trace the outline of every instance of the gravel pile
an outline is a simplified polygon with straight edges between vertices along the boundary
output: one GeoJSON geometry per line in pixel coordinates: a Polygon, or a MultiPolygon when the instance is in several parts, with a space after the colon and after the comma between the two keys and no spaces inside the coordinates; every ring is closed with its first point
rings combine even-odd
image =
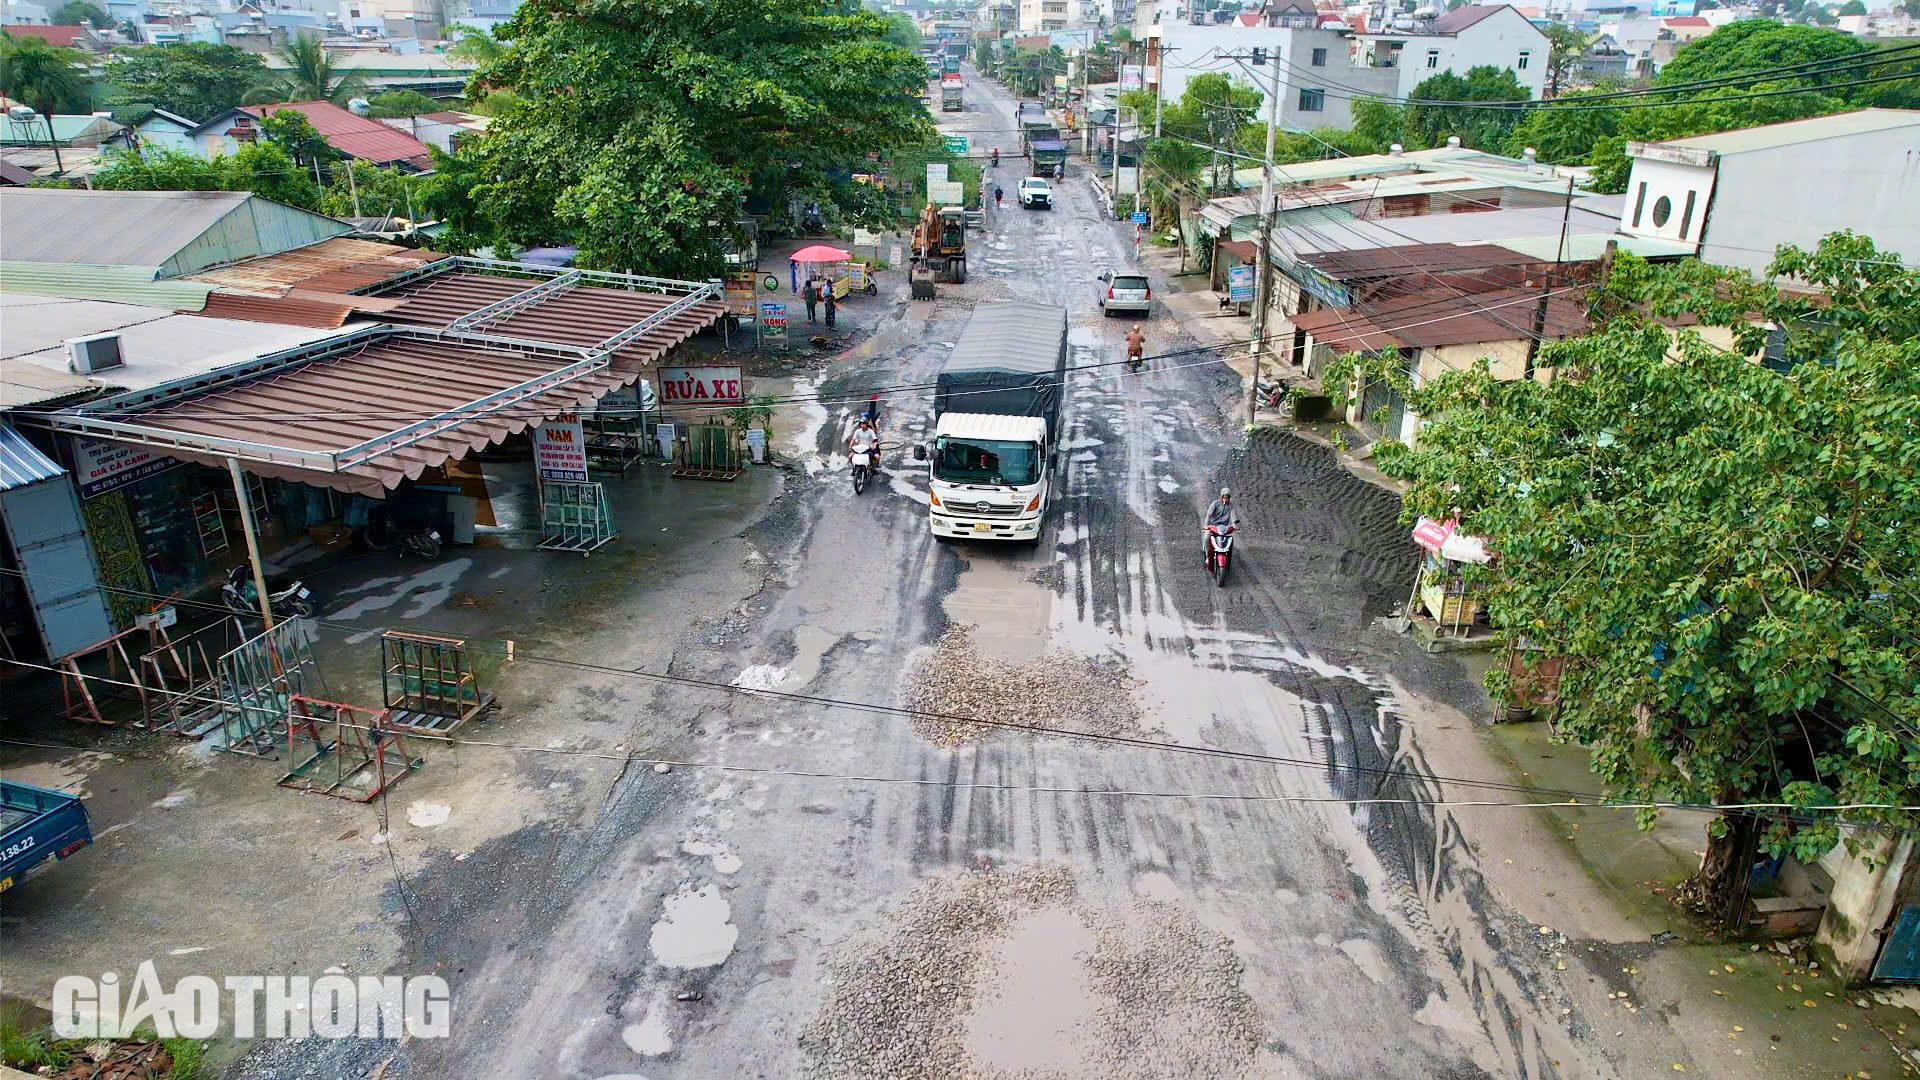
{"type": "Polygon", "coordinates": [[[1251,998],[1241,987],[1243,967],[1226,936],[1202,927],[1186,909],[1171,903],[1137,898],[1111,905],[1081,908],[1081,915],[1095,931],[1096,947],[1087,962],[1093,988],[1102,1001],[1087,1040],[1096,1057],[1094,1075],[1119,1078],[1228,1077],[1239,1075],[1253,1063],[1261,1038],[1261,1025],[1251,998]]]}
{"type": "Polygon", "coordinates": [[[1104,735],[1143,735],[1142,712],[1133,695],[1131,680],[1120,662],[1059,651],[1015,665],[984,657],[974,645],[969,628],[953,627],[943,637],[933,653],[923,657],[910,672],[908,704],[916,713],[911,722],[916,732],[941,747],[955,747],[991,734],[995,727],[927,716],[923,712],[1032,724],[1060,731],[1104,735]]]}
{"type": "Polygon", "coordinates": [[[1215,1080],[1246,1076],[1255,1064],[1262,1029],[1251,999],[1241,988],[1242,967],[1225,936],[1205,929],[1180,905],[1134,897],[1108,902],[1083,902],[1070,871],[1053,863],[1018,868],[949,873],[917,887],[896,910],[840,945],[829,959],[832,983],[819,1015],[801,1032],[802,1075],[811,1080],[974,1078],[978,1080],[1056,1080],[1067,1077],[1129,1078],[1204,1077],[1215,1080]],[[1046,908],[1067,908],[1093,933],[1093,948],[1081,958],[1094,1001],[1093,1020],[1072,1035],[1074,1068],[1012,1071],[984,1066],[967,1048],[967,1021],[994,980],[993,948],[1022,917],[1046,908]]]}
{"type": "Polygon", "coordinates": [[[1064,867],[1042,864],[1013,870],[993,869],[945,874],[921,884],[889,917],[839,946],[829,964],[834,981],[819,1015],[802,1031],[803,1075],[816,1080],[879,1077],[900,1080],[947,1078],[965,1073],[964,1022],[981,971],[983,950],[1024,910],[1070,903],[1076,894],[1073,878],[1064,867]]]}

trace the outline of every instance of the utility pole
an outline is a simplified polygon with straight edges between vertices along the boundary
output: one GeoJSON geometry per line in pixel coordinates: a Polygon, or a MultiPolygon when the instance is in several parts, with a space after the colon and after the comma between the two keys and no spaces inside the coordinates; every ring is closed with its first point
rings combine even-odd
{"type": "MultiPolygon", "coordinates": [[[[1270,249],[1275,212],[1274,199],[1274,163],[1281,83],[1281,66],[1276,55],[1267,99],[1267,116],[1261,205],[1261,225],[1256,260],[1256,295],[1253,319],[1253,342],[1247,417],[1249,427],[1254,423],[1257,407],[1260,369],[1267,342],[1268,309],[1271,302],[1271,276],[1272,270],[1270,249]]],[[[1265,50],[1255,49],[1252,58],[1254,65],[1265,63],[1265,50]]]]}
{"type": "Polygon", "coordinates": [[[349,179],[350,189],[352,199],[353,213],[356,219],[361,217],[361,208],[357,192],[357,183],[355,176],[354,162],[350,160],[348,164],[347,174],[349,179]]]}
{"type": "Polygon", "coordinates": [[[1164,64],[1165,55],[1168,50],[1161,44],[1160,39],[1156,38],[1154,47],[1155,61],[1155,124],[1154,135],[1156,139],[1162,136],[1162,103],[1164,64]]]}
{"type": "Polygon", "coordinates": [[[1554,261],[1543,276],[1542,290],[1534,314],[1524,371],[1524,378],[1532,379],[1535,372],[1535,364],[1546,329],[1548,311],[1557,271],[1563,258],[1569,224],[1571,202],[1575,180],[1570,175],[1564,204],[1559,243],[1554,261]]]}

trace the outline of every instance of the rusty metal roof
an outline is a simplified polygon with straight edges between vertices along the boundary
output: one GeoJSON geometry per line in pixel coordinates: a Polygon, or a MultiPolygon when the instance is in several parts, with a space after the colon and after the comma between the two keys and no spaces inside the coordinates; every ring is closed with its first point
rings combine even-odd
{"type": "Polygon", "coordinates": [[[586,350],[525,343],[454,331],[372,326],[202,377],[117,397],[46,417],[55,428],[76,434],[159,447],[172,456],[218,466],[230,455],[243,461],[249,473],[375,496],[434,467],[523,430],[543,419],[584,406],[635,377],[613,369],[607,357],[586,350]]]}
{"type": "MultiPolygon", "coordinates": [[[[1390,347],[1431,347],[1513,340],[1528,337],[1541,293],[1533,290],[1503,289],[1463,295],[1433,289],[1359,308],[1330,308],[1287,317],[1294,328],[1307,331],[1318,342],[1344,349],[1378,351],[1390,347]]],[[[1585,334],[1591,327],[1583,301],[1577,294],[1550,297],[1544,338],[1553,340],[1585,334]]]]}
{"type": "Polygon", "coordinates": [[[293,287],[303,287],[322,292],[343,292],[386,280],[409,269],[446,257],[438,253],[350,237],[335,237],[295,250],[227,265],[188,275],[188,279],[210,283],[227,292],[280,296],[293,287]]]}
{"type": "Polygon", "coordinates": [[[339,327],[357,311],[382,313],[396,306],[395,301],[349,294],[353,290],[376,285],[446,257],[439,253],[349,237],[338,237],[281,254],[245,261],[191,275],[189,279],[218,287],[207,299],[207,313],[225,318],[326,328],[339,327]]]}
{"type": "Polygon", "coordinates": [[[695,283],[575,270],[516,276],[489,273],[481,260],[456,259],[442,272],[439,264],[424,269],[416,276],[377,292],[378,298],[404,301],[381,316],[391,322],[430,326],[462,326],[509,338],[557,342],[583,347],[601,347],[619,335],[628,335],[612,349],[615,366],[627,372],[650,366],[667,350],[726,314],[725,305],[706,288],[703,296],[689,293],[695,283]]]}
{"type": "Polygon", "coordinates": [[[1299,260],[1337,280],[1347,281],[1399,275],[1470,269],[1484,269],[1531,266],[1540,261],[1530,256],[1495,244],[1461,244],[1433,243],[1390,247],[1302,253],[1299,260]]]}

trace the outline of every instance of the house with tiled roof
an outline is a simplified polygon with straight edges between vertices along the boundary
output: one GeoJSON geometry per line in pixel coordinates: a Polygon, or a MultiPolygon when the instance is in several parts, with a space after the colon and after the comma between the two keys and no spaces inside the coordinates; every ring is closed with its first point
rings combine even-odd
{"type": "Polygon", "coordinates": [[[423,172],[434,167],[428,146],[411,135],[323,100],[237,107],[194,130],[193,140],[202,154],[230,153],[241,145],[261,139],[261,120],[285,109],[304,116],[335,151],[347,157],[373,164],[423,172]]]}
{"type": "Polygon", "coordinates": [[[32,37],[40,38],[52,46],[64,48],[74,48],[89,52],[103,52],[105,45],[92,29],[84,25],[70,26],[9,24],[0,27],[7,35],[17,41],[32,37]]]}

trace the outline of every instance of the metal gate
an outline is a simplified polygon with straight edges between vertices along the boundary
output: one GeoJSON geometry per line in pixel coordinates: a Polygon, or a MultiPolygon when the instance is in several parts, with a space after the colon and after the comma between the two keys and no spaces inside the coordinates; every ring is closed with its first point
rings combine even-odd
{"type": "Polygon", "coordinates": [[[77,496],[66,472],[37,451],[9,425],[0,425],[0,449],[7,467],[0,479],[36,476],[40,479],[0,491],[0,512],[47,655],[56,660],[112,637],[115,630],[99,581],[98,568],[84,530],[77,496]]]}

